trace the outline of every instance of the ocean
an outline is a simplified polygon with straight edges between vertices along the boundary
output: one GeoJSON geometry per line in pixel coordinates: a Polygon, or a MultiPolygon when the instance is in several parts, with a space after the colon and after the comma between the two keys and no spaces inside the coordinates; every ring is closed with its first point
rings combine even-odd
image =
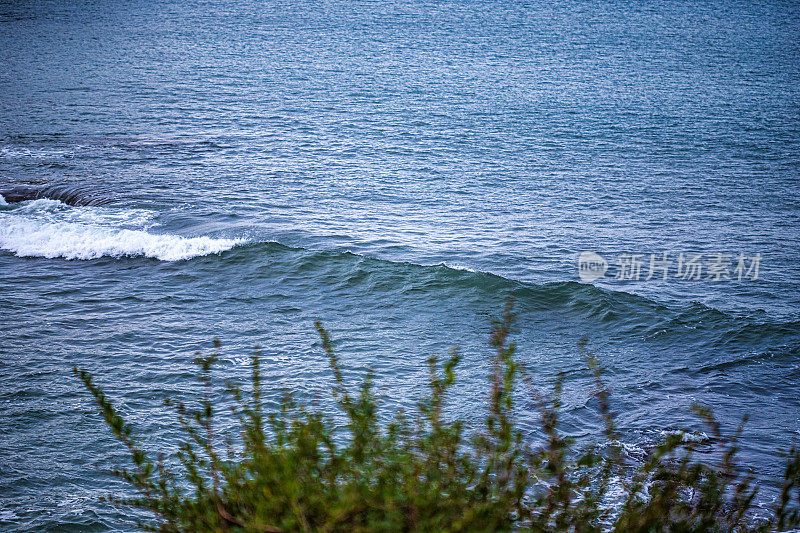
{"type": "MultiPolygon", "coordinates": [[[[219,379],[247,380],[250,354],[260,345],[269,398],[275,403],[285,389],[325,407],[332,380],[313,322],[320,319],[330,331],[352,386],[371,368],[382,410],[412,409],[426,391],[427,359],[457,346],[464,356],[448,406],[452,415],[475,421],[485,403],[492,353],[487,342],[492,321],[513,298],[518,359],[534,384],[545,391],[564,373],[564,432],[588,443],[602,427],[580,343],[600,359],[621,433],[634,460],[671,431],[686,427],[699,442],[709,438],[689,409],[693,403],[708,404],[730,432],[749,414],[741,452],[761,483],[760,506],[772,503],[783,464],[777,452],[800,440],[800,11],[797,2],[702,2],[368,1],[19,1],[0,1],[0,527],[5,531],[131,531],[135,517],[97,499],[126,489],[108,471],[126,455],[107,430],[72,367],[89,369],[151,446],[170,446],[180,433],[163,397],[197,394],[193,358],[220,338],[219,379]]],[[[519,424],[535,433],[537,412],[520,390],[519,424]]]]}

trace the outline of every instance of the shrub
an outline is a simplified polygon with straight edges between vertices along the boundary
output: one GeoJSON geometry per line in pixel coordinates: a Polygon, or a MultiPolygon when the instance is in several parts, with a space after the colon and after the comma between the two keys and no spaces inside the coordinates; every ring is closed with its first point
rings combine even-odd
{"type": "Polygon", "coordinates": [[[584,355],[595,378],[595,391],[605,426],[603,445],[580,449],[559,431],[561,378],[550,395],[536,392],[514,358],[515,346],[508,338],[512,319],[509,305],[502,320],[494,322],[490,341],[494,351],[487,415],[481,429],[468,435],[463,420],[448,421],[443,415],[446,393],[453,384],[460,356],[455,349],[441,367],[436,358],[429,359],[429,392],[411,421],[400,411],[389,424],[381,424],[369,374],[355,394],[349,390],[327,332],[316,323],[334,378],[333,399],[347,420],[346,429],[337,431],[328,416],[286,398],[277,412],[264,412],[258,354],[252,357],[252,387],[247,391],[228,383],[240,435],[221,452],[221,436],[216,433],[211,371],[216,356],[196,359],[205,396],[195,408],[170,399],[185,437],[177,454],[181,468],[168,467],[164,457],[145,451],[129,425],[86,371],[73,369],[94,397],[113,435],[128,449],[131,465],[113,472],[137,490],[136,498],[110,499],[114,504],[150,511],[154,521],[139,526],[151,531],[236,531],[259,532],[300,531],[664,531],[754,531],[783,530],[800,526],[800,453],[793,448],[789,454],[780,498],[770,518],[756,519],[751,514],[757,487],[737,463],[739,429],[733,436],[725,437],[708,409],[696,407],[695,412],[706,422],[720,448],[720,461],[712,465],[693,459],[694,443],[672,433],[637,467],[624,459],[597,359],[584,355]],[[520,376],[536,398],[544,439],[530,443],[516,426],[513,396],[520,376]]]}

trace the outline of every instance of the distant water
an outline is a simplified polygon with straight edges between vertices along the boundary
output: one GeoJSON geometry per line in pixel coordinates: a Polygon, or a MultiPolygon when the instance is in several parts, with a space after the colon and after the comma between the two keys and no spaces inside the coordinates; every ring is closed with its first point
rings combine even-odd
{"type": "MultiPolygon", "coordinates": [[[[411,406],[424,391],[427,357],[458,345],[465,354],[452,409],[470,420],[486,393],[489,319],[514,297],[520,359],[543,388],[565,371],[565,430],[584,439],[599,426],[578,344],[582,337],[605,364],[612,401],[634,458],[672,428],[689,427],[703,440],[702,428],[688,413],[692,402],[710,403],[729,430],[751,413],[743,454],[762,481],[781,474],[775,451],[800,440],[800,38],[800,9],[795,2],[458,2],[181,2],[2,2],[0,11],[0,530],[131,530],[131,519],[97,500],[99,495],[123,489],[107,472],[110,457],[124,459],[70,370],[74,364],[92,371],[154,447],[170,441],[176,425],[161,405],[164,391],[192,394],[193,354],[222,338],[220,378],[246,378],[249,351],[261,344],[272,398],[284,387],[307,399],[324,398],[331,379],[312,325],[319,318],[329,327],[352,377],[372,366],[386,411],[411,406]],[[576,260],[581,252],[594,251],[610,263],[605,278],[581,283],[576,260]],[[679,254],[703,259],[701,279],[676,278],[679,254]],[[649,275],[650,254],[673,261],[667,276],[649,275]],[[715,254],[725,255],[728,279],[708,279],[715,254]],[[642,262],[639,281],[620,264],[636,253],[642,262]],[[735,270],[741,254],[750,273],[735,270]]],[[[521,403],[522,425],[536,428],[532,406],[521,403]]],[[[768,505],[775,489],[765,482],[761,502],[768,505]]]]}

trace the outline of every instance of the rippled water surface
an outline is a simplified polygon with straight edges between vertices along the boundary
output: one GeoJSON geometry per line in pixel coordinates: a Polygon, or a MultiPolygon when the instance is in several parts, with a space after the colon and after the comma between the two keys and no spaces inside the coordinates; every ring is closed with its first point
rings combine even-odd
{"type": "MultiPolygon", "coordinates": [[[[173,418],[160,406],[165,392],[193,393],[191,358],[220,337],[220,378],[245,378],[251,349],[260,344],[273,399],[283,387],[308,398],[323,398],[331,380],[312,323],[319,318],[330,328],[350,375],[373,367],[385,410],[411,406],[424,391],[427,357],[458,345],[464,352],[453,411],[470,420],[486,394],[489,322],[510,295],[516,302],[519,357],[541,387],[566,371],[566,431],[584,439],[599,426],[578,344],[583,337],[603,361],[618,421],[635,456],[673,428],[703,429],[688,413],[692,402],[710,404],[728,428],[750,413],[743,458],[757,468],[765,506],[775,494],[768,480],[782,472],[775,452],[800,439],[800,247],[800,10],[794,2],[456,2],[207,2],[0,2],[0,527],[6,530],[132,530],[133,522],[97,499],[121,486],[107,474],[110,458],[123,458],[70,369],[75,365],[92,370],[154,447],[175,437],[173,418]],[[586,284],[579,279],[576,259],[582,251],[595,251],[610,263],[605,277],[586,284]],[[626,257],[639,254],[640,279],[614,279],[626,257]],[[700,280],[678,276],[680,253],[686,262],[700,253],[700,280]],[[666,280],[649,263],[665,253],[671,262],[666,280]],[[710,273],[717,253],[729,262],[719,282],[710,273]]],[[[519,411],[524,428],[535,427],[536,417],[523,400],[519,411]]]]}

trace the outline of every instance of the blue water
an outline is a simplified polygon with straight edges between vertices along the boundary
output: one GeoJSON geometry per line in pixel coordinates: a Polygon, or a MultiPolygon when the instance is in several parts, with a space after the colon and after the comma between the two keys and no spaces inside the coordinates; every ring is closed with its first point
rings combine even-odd
{"type": "MultiPolygon", "coordinates": [[[[426,358],[458,345],[465,355],[451,404],[454,413],[474,421],[487,390],[489,325],[511,295],[516,303],[518,356],[538,386],[549,387],[558,372],[565,371],[565,431],[588,440],[599,425],[578,343],[583,336],[604,364],[618,420],[633,459],[670,429],[687,427],[702,441],[704,428],[688,413],[692,402],[708,403],[729,430],[750,413],[742,457],[758,471],[762,505],[769,505],[782,464],[775,452],[800,439],[800,233],[800,8],[794,2],[456,2],[209,2],[0,2],[0,196],[0,367],[0,526],[5,531],[132,530],[132,518],[97,500],[100,495],[125,489],[107,473],[112,459],[124,459],[71,370],[73,364],[91,370],[153,447],[168,446],[176,431],[173,417],[160,405],[165,392],[193,393],[193,354],[222,338],[219,378],[246,378],[252,347],[261,345],[272,399],[284,388],[325,405],[330,376],[312,324],[319,318],[329,327],[351,378],[375,368],[378,393],[386,412],[411,407],[425,390],[426,358]],[[719,253],[730,256],[725,280],[678,278],[679,254],[708,263],[719,253]],[[610,263],[606,276],[588,283],[579,279],[577,257],[583,251],[597,252],[610,263]],[[628,255],[641,254],[641,279],[613,279],[628,255]],[[651,253],[674,262],[666,278],[648,275],[651,253]],[[759,273],[734,270],[741,253],[747,267],[760,255],[759,273]]],[[[537,417],[522,395],[519,415],[524,428],[535,428],[537,417]]]]}

